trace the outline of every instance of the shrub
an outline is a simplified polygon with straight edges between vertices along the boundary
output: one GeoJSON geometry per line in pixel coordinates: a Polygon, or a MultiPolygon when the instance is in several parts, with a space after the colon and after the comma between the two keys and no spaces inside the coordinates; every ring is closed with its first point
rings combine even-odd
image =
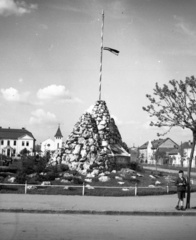
{"type": "Polygon", "coordinates": [[[49,172],[56,172],[57,174],[58,169],[57,171],[57,166],[55,166],[49,165],[51,166],[47,166],[44,171],[44,172],[48,173],[49,172]]]}
{"type": "Polygon", "coordinates": [[[72,175],[75,176],[78,174],[77,170],[72,170],[71,169],[70,174],[74,174],[72,175]]]}
{"type": "Polygon", "coordinates": [[[35,179],[30,179],[29,181],[28,179],[28,184],[34,184],[39,185],[40,183],[40,181],[36,181],[35,179]]]}
{"type": "Polygon", "coordinates": [[[98,177],[94,177],[96,178],[93,178],[93,182],[95,183],[99,182],[99,178],[98,177]]]}
{"type": "Polygon", "coordinates": [[[139,163],[135,161],[131,161],[129,165],[129,167],[133,170],[138,171],[140,168],[139,164],[137,164],[139,163]]]}
{"type": "Polygon", "coordinates": [[[83,180],[79,178],[73,178],[73,183],[76,184],[80,185],[83,184],[83,180]]]}
{"type": "Polygon", "coordinates": [[[72,181],[73,180],[73,176],[68,176],[66,177],[63,178],[69,181],[72,181]]]}
{"type": "Polygon", "coordinates": [[[3,172],[16,173],[17,172],[17,168],[11,167],[7,167],[5,168],[0,168],[0,172],[2,173],[3,172]]]}
{"type": "Polygon", "coordinates": [[[25,183],[27,180],[27,176],[25,172],[21,171],[20,170],[16,176],[16,180],[15,178],[16,183],[21,184],[25,184],[25,183]]]}
{"type": "Polygon", "coordinates": [[[40,173],[44,171],[46,167],[47,162],[46,159],[42,158],[39,158],[39,162],[38,160],[37,163],[34,168],[35,172],[40,173]]]}
{"type": "Polygon", "coordinates": [[[58,177],[58,173],[56,172],[52,172],[54,171],[50,172],[49,172],[45,175],[39,175],[38,179],[36,180],[41,181],[54,181],[56,177],[57,178],[58,177]]]}
{"type": "Polygon", "coordinates": [[[22,161],[22,172],[26,173],[27,175],[30,174],[34,173],[35,172],[34,168],[35,164],[34,159],[31,157],[23,156],[22,161]]]}
{"type": "Polygon", "coordinates": [[[68,171],[69,170],[69,166],[65,164],[61,164],[60,166],[60,170],[63,171],[68,171]]]}
{"type": "Polygon", "coordinates": [[[29,154],[31,152],[25,148],[21,150],[20,153],[21,155],[25,156],[29,154]]]}

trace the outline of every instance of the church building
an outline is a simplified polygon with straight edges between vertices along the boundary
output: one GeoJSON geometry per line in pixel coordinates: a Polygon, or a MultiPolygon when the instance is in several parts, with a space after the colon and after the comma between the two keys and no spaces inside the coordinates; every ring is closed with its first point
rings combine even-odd
{"type": "Polygon", "coordinates": [[[59,124],[56,134],[54,136],[54,140],[50,138],[47,139],[41,143],[41,149],[42,153],[45,153],[47,151],[54,151],[58,149],[61,149],[62,147],[63,140],[63,136],[60,129],[60,125],[59,124]]]}

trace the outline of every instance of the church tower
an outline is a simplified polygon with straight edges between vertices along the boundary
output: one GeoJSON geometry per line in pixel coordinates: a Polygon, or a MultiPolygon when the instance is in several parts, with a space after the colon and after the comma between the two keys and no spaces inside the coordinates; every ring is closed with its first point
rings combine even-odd
{"type": "Polygon", "coordinates": [[[59,149],[62,148],[62,142],[63,136],[60,129],[60,123],[57,130],[57,131],[54,137],[55,137],[55,149],[59,149]]]}

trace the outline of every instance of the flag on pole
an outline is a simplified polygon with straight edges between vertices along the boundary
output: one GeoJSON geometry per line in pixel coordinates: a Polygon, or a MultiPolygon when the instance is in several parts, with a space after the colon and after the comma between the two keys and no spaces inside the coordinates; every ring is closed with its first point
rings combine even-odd
{"type": "Polygon", "coordinates": [[[105,47],[102,49],[107,50],[116,55],[120,54],[119,53],[119,51],[118,50],[107,47],[105,47]]]}

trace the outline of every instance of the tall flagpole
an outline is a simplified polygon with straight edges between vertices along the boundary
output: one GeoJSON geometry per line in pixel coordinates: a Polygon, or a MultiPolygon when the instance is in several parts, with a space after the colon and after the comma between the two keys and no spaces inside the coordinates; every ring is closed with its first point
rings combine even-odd
{"type": "Polygon", "coordinates": [[[103,52],[103,39],[104,25],[104,12],[102,9],[102,21],[101,36],[101,47],[100,62],[100,73],[99,88],[99,100],[101,100],[101,89],[102,75],[102,66],[103,52]]]}

